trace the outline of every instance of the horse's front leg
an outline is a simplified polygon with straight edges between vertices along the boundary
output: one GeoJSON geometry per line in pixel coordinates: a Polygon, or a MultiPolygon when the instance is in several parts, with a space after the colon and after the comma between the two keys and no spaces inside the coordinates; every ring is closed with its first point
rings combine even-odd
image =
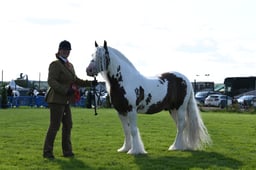
{"type": "Polygon", "coordinates": [[[133,112],[128,112],[128,116],[130,128],[131,135],[132,139],[131,138],[132,143],[131,144],[131,148],[128,152],[128,154],[145,154],[147,153],[144,148],[144,145],[141,139],[140,132],[139,134],[139,129],[137,127],[137,112],[135,111],[131,111],[133,112]]]}
{"type": "Polygon", "coordinates": [[[117,150],[119,152],[128,152],[131,148],[131,135],[129,125],[128,117],[123,115],[119,113],[119,117],[122,124],[123,129],[125,136],[124,142],[122,147],[117,150]]]}

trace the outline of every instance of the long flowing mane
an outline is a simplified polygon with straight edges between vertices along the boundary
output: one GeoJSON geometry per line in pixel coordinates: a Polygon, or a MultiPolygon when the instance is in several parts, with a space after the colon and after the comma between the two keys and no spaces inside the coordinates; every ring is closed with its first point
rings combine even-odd
{"type": "Polygon", "coordinates": [[[126,64],[127,64],[131,65],[129,66],[132,67],[136,70],[137,70],[134,66],[130,61],[131,60],[129,60],[124,56],[125,55],[121,53],[121,52],[114,48],[108,46],[109,52],[112,53],[110,52],[114,53],[114,56],[119,58],[120,59],[124,60],[126,64]]]}
{"type": "MultiPolygon", "coordinates": [[[[105,50],[104,47],[98,47],[97,51],[101,54],[96,55],[96,61],[100,61],[100,63],[101,67],[105,68],[105,70],[103,69],[101,73],[102,77],[108,82],[107,85],[109,84],[109,74],[113,74],[111,76],[115,74],[117,74],[118,70],[124,74],[126,74],[125,78],[131,77],[131,75],[143,76],[130,61],[125,55],[118,50],[114,48],[108,46],[107,51],[108,49],[108,56],[103,55],[104,52],[105,54],[105,50]],[[109,56],[109,59],[105,59],[108,58],[109,56]]],[[[109,89],[109,87],[106,88],[109,89]]]]}

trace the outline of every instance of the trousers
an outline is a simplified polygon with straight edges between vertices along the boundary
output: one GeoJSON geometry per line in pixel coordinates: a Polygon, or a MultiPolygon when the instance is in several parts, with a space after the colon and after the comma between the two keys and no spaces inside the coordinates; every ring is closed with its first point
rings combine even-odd
{"type": "Polygon", "coordinates": [[[50,123],[45,139],[43,151],[43,154],[52,154],[53,156],[53,150],[55,138],[60,127],[62,122],[62,149],[63,155],[67,155],[72,153],[71,135],[72,123],[72,118],[70,106],[69,104],[49,104],[50,114],[50,123]]]}

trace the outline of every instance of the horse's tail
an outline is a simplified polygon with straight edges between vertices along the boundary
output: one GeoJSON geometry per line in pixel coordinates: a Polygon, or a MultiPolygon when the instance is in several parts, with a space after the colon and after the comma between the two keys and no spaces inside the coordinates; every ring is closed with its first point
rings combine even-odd
{"type": "Polygon", "coordinates": [[[208,133],[208,131],[206,127],[205,126],[200,114],[196,101],[194,97],[194,92],[192,91],[189,98],[187,110],[186,121],[186,125],[184,133],[185,133],[184,137],[186,138],[185,140],[188,146],[187,147],[191,149],[201,149],[210,144],[211,144],[211,139],[208,133]]]}

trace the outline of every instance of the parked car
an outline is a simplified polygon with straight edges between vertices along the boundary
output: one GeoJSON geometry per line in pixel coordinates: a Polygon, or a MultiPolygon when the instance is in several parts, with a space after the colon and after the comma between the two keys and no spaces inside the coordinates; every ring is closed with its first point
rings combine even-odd
{"type": "Polygon", "coordinates": [[[211,94],[213,95],[209,95],[208,98],[207,96],[204,102],[204,105],[207,106],[212,106],[224,108],[225,107],[228,105],[228,106],[232,104],[232,97],[226,95],[218,94],[211,94]]]}
{"type": "Polygon", "coordinates": [[[247,106],[251,106],[255,104],[253,104],[256,98],[256,96],[254,95],[242,95],[244,96],[240,96],[240,97],[236,99],[239,105],[243,107],[247,106]]]}
{"type": "Polygon", "coordinates": [[[256,97],[253,97],[252,102],[252,106],[255,107],[256,107],[256,97]]]}
{"type": "Polygon", "coordinates": [[[218,92],[210,91],[200,91],[196,93],[195,96],[196,101],[201,104],[204,104],[204,102],[207,96],[209,96],[211,94],[218,94],[218,92]]]}

